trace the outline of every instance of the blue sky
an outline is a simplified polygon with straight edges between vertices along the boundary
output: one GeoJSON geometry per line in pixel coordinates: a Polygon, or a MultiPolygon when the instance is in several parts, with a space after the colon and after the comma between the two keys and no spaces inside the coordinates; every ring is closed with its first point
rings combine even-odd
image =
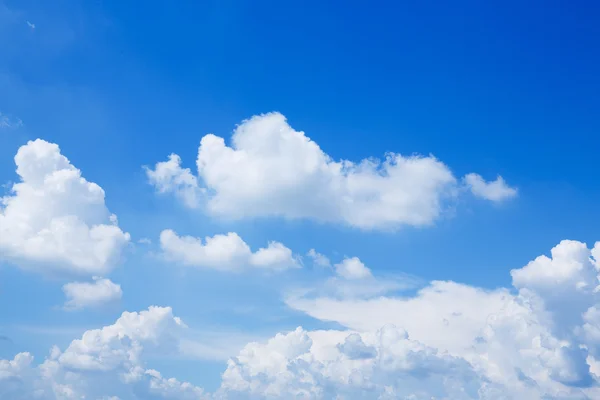
{"type": "MultiPolygon", "coordinates": [[[[11,340],[0,341],[0,361],[28,351],[41,364],[54,344],[67,354],[70,343],[88,330],[113,324],[124,311],[139,312],[153,305],[168,307],[188,325],[184,339],[197,344],[196,353],[147,351],[143,365],[214,392],[221,386],[227,360],[249,342],[262,341],[300,326],[307,330],[360,330],[370,324],[343,319],[341,308],[322,310],[303,301],[336,297],[328,291],[346,284],[336,264],[355,256],[370,269],[375,287],[382,282],[400,282],[397,288],[365,300],[351,285],[338,307],[378,298],[426,298],[416,290],[432,287],[430,281],[453,281],[491,294],[504,290],[516,299],[533,281],[510,274],[567,239],[595,246],[600,192],[595,184],[600,81],[598,6],[592,2],[504,2],[501,6],[469,0],[447,5],[430,2],[367,5],[359,2],[257,2],[229,0],[173,3],[153,1],[142,6],[115,1],[0,2],[0,119],[0,179],[12,199],[12,184],[19,181],[14,158],[20,148],[36,138],[55,144],[87,181],[96,183],[105,191],[105,207],[118,217],[118,228],[131,235],[115,258],[82,275],[79,264],[68,258],[34,256],[6,239],[0,261],[0,334],[11,340]],[[341,207],[348,198],[332,189],[337,174],[285,183],[276,164],[295,157],[293,149],[264,145],[274,156],[264,174],[243,176],[254,164],[217,163],[208,158],[205,172],[196,169],[199,141],[209,133],[224,138],[227,148],[237,148],[231,138],[236,126],[246,127],[248,153],[272,137],[271,122],[284,132],[302,132],[334,161],[382,158],[387,154],[434,156],[453,177],[448,187],[430,189],[428,172],[408,183],[408,178],[368,181],[383,198],[407,196],[412,199],[405,219],[400,199],[389,208],[356,194],[348,215],[341,207]],[[246,254],[234,262],[239,273],[169,253],[158,238],[165,228],[196,239],[235,231],[254,252],[274,240],[290,250],[297,265],[275,272],[246,254]],[[122,288],[118,300],[66,311],[64,285],[69,282],[91,282],[94,275],[103,275],[122,288]],[[181,167],[166,178],[171,185],[187,167],[198,184],[164,187],[150,176],[171,153],[181,156],[181,167]],[[497,199],[477,192],[464,177],[471,173],[479,174],[485,187],[501,176],[510,194],[497,199]],[[430,199],[433,195],[436,212],[423,223],[407,223],[430,199]],[[180,201],[181,190],[204,191],[193,208],[180,201]],[[332,267],[318,267],[306,253],[312,248],[330,258],[332,267]],[[378,225],[366,226],[357,215],[389,211],[378,225]],[[226,182],[249,183],[247,194],[227,193],[226,182]],[[290,301],[300,288],[311,288],[313,295],[290,301]],[[255,127],[242,122],[254,116],[259,119],[255,127]],[[322,192],[324,201],[310,202],[322,192]],[[219,348],[217,357],[206,348],[219,348]]],[[[554,384],[538,382],[543,395],[567,390],[554,384]]],[[[290,164],[293,176],[301,176],[303,154],[290,164]]],[[[1,235],[19,237],[6,218],[1,235]]],[[[67,194],[62,216],[76,213],[67,194]]],[[[437,348],[473,363],[473,359],[444,346],[437,348]]],[[[53,219],[46,210],[44,199],[36,206],[42,218],[53,219]]],[[[416,339],[435,349],[437,340],[417,335],[416,339]]],[[[538,290],[547,310],[557,303],[538,290]]],[[[571,340],[548,328],[556,340],[571,340]]],[[[572,383],[569,390],[585,390],[572,383]]]]}

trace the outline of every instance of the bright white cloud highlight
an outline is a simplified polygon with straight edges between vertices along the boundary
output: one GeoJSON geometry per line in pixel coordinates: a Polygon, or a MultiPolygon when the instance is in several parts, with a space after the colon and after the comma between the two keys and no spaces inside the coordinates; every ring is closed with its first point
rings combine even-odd
{"type": "Polygon", "coordinates": [[[250,248],[237,233],[232,232],[217,235],[203,239],[189,236],[180,236],[172,230],[163,230],[160,235],[160,246],[166,258],[188,266],[210,268],[221,270],[241,270],[248,267],[261,269],[280,270],[299,267],[299,263],[290,249],[278,242],[269,242],[267,247],[261,248],[254,252],[250,248]]]}
{"type": "Polygon", "coordinates": [[[93,282],[73,282],[65,284],[62,289],[67,299],[64,306],[67,310],[75,310],[90,307],[95,307],[119,300],[122,296],[122,290],[120,285],[114,283],[109,279],[94,277],[93,282]]]}
{"type": "Polygon", "coordinates": [[[346,279],[363,279],[368,278],[372,276],[370,269],[365,266],[356,256],[351,258],[346,258],[340,263],[335,265],[335,270],[338,275],[346,279]]]}
{"type": "Polygon", "coordinates": [[[410,339],[404,330],[388,325],[377,331],[363,334],[339,331],[318,331],[308,332],[300,328],[288,334],[279,334],[264,344],[252,343],[246,346],[237,357],[231,360],[223,376],[221,392],[231,398],[253,398],[285,399],[289,398],[316,399],[469,399],[475,399],[482,382],[469,363],[462,359],[443,354],[410,339]]]}
{"type": "Polygon", "coordinates": [[[487,182],[479,175],[471,172],[464,177],[464,181],[474,195],[481,198],[495,202],[500,202],[517,196],[518,189],[508,186],[502,177],[498,176],[496,180],[487,182]]]}
{"type": "Polygon", "coordinates": [[[357,163],[346,160],[335,161],[303,132],[294,130],[280,113],[271,113],[252,117],[242,122],[234,131],[230,146],[226,145],[224,139],[209,133],[201,139],[197,160],[198,178],[180,167],[180,157],[171,154],[168,161],[158,163],[154,170],[147,169],[149,179],[159,192],[173,192],[189,206],[195,207],[200,204],[198,193],[205,191],[206,210],[213,215],[233,219],[275,216],[290,218],[304,218],[327,222],[340,223],[364,229],[395,229],[403,225],[421,226],[433,223],[440,215],[449,199],[453,198],[458,190],[457,181],[448,167],[432,156],[405,156],[395,153],[388,153],[383,160],[365,159],[357,163]]]}
{"type": "Polygon", "coordinates": [[[96,184],[87,181],[60,151],[57,145],[39,139],[29,142],[18,150],[15,160],[20,181],[12,185],[10,194],[1,199],[0,212],[0,248],[2,256],[24,267],[35,269],[54,269],[83,274],[105,274],[114,266],[130,237],[120,229],[106,207],[104,190],[96,184]]]}

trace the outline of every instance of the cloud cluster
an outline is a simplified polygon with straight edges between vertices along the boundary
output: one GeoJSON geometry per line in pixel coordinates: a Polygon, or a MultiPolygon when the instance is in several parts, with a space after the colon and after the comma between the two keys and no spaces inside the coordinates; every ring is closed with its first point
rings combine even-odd
{"type": "Polygon", "coordinates": [[[174,379],[164,379],[160,373],[145,367],[143,356],[150,348],[165,353],[178,350],[183,322],[174,317],[170,308],[153,307],[139,313],[125,313],[113,325],[87,332],[63,351],[55,348],[42,364],[33,367],[31,355],[23,353],[10,360],[0,360],[0,397],[53,399],[74,398],[109,398],[130,399],[153,398],[188,399],[410,399],[591,399],[600,397],[600,300],[598,286],[600,243],[589,249],[584,243],[564,240],[552,250],[551,257],[540,256],[524,267],[511,271],[516,292],[508,289],[486,290],[451,282],[433,282],[412,297],[382,297],[310,298],[300,297],[288,298],[288,305],[319,319],[338,322],[344,329],[308,331],[302,328],[276,335],[267,341],[250,343],[228,361],[219,389],[212,393],[174,379]]]}
{"type": "Polygon", "coordinates": [[[126,312],[113,324],[102,328],[85,332],[81,338],[75,340],[63,351],[54,347],[47,358],[39,365],[34,365],[32,356],[28,353],[17,354],[12,360],[0,360],[0,398],[20,400],[25,399],[55,400],[62,399],[157,399],[198,400],[208,398],[200,388],[185,382],[181,382],[173,378],[165,378],[157,371],[145,368],[143,357],[145,352],[159,349],[163,354],[176,349],[179,331],[185,327],[181,320],[173,316],[171,308],[151,307],[148,310],[130,313],[126,312]]]}
{"type": "MultiPolygon", "coordinates": [[[[461,186],[448,167],[432,156],[405,156],[395,153],[388,153],[383,160],[365,159],[357,163],[346,160],[335,161],[304,133],[293,129],[280,113],[270,113],[246,119],[236,128],[231,139],[231,146],[227,146],[222,138],[209,134],[202,138],[198,152],[197,164],[198,176],[194,176],[189,169],[181,167],[181,158],[173,153],[167,162],[158,162],[154,169],[146,169],[149,180],[161,193],[172,192],[191,207],[202,206],[212,215],[233,219],[274,216],[309,219],[325,222],[340,223],[364,229],[395,229],[404,225],[419,226],[431,224],[437,219],[450,200],[456,196],[461,186]]],[[[508,187],[501,178],[488,184],[477,175],[470,176],[468,180],[475,195],[495,202],[508,198],[514,189],[508,187]]]]}
{"type": "MultiPolygon", "coordinates": [[[[313,298],[293,296],[286,301],[292,307],[324,321],[333,321],[364,334],[391,323],[406,330],[410,339],[444,354],[464,360],[480,378],[479,388],[476,393],[463,398],[484,399],[538,399],[547,398],[558,399],[597,398],[600,394],[597,388],[600,377],[597,360],[600,349],[599,268],[600,243],[590,249],[582,242],[564,241],[551,250],[551,257],[540,256],[522,268],[511,271],[516,294],[508,289],[484,290],[451,282],[433,282],[412,297],[381,297],[344,299],[328,297],[313,298]]],[[[461,398],[447,391],[441,398],[461,398]]],[[[469,387],[465,380],[462,387],[469,387]]],[[[421,367],[427,369],[425,362],[421,367]]]]}
{"type": "Polygon", "coordinates": [[[231,232],[208,237],[204,239],[188,236],[180,236],[172,230],[163,230],[160,235],[160,245],[164,255],[167,259],[175,261],[184,265],[222,270],[241,270],[245,268],[253,268],[275,270],[280,270],[299,267],[299,263],[290,249],[278,242],[270,242],[267,247],[261,248],[254,252],[250,248],[237,233],[231,232]]]}
{"type": "Polygon", "coordinates": [[[44,271],[57,271],[87,275],[104,275],[114,266],[130,237],[118,227],[115,216],[110,214],[105,204],[105,194],[101,187],[92,182],[88,182],[60,151],[57,145],[38,139],[29,142],[18,150],[15,160],[20,181],[12,185],[10,193],[0,199],[0,243],[1,257],[9,260],[22,267],[44,271]]]}
{"type": "Polygon", "coordinates": [[[365,333],[356,333],[337,331],[316,331],[308,332],[300,328],[288,334],[279,334],[264,344],[252,343],[246,346],[235,359],[230,360],[223,376],[221,391],[229,398],[269,398],[276,399],[291,398],[316,399],[474,399],[481,387],[482,381],[470,364],[463,359],[444,354],[410,339],[405,330],[388,325],[375,332],[365,333]]]}
{"type": "Polygon", "coordinates": [[[92,282],[71,282],[64,285],[62,289],[67,299],[65,305],[65,309],[74,310],[90,307],[94,307],[119,300],[122,296],[122,290],[120,285],[115,283],[108,279],[104,278],[94,277],[92,282]]]}

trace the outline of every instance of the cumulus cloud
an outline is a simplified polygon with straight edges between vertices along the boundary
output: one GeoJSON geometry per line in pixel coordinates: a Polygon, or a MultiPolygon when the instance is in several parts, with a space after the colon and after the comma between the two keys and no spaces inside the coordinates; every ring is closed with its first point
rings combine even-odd
{"type": "Polygon", "coordinates": [[[481,198],[495,202],[500,202],[515,197],[518,192],[516,188],[508,186],[502,177],[498,176],[496,180],[487,182],[479,175],[471,172],[464,177],[464,181],[474,195],[481,198]]]}
{"type": "Polygon", "coordinates": [[[254,252],[250,248],[237,233],[231,232],[208,237],[204,239],[188,236],[180,236],[172,230],[163,230],[160,235],[160,246],[166,258],[190,266],[216,269],[221,270],[239,270],[249,267],[261,269],[280,270],[299,267],[299,263],[290,249],[278,242],[269,242],[266,248],[261,248],[254,252]]]}
{"type": "Polygon", "coordinates": [[[71,282],[64,285],[62,289],[67,299],[64,306],[68,310],[75,310],[90,307],[95,307],[121,299],[122,295],[122,290],[120,285],[114,283],[110,280],[105,278],[94,277],[92,282],[71,282]]]}
{"type": "Polygon", "coordinates": [[[98,329],[86,331],[81,338],[75,340],[63,351],[56,347],[51,350],[49,355],[40,365],[34,365],[32,356],[28,353],[17,354],[12,360],[0,360],[0,398],[53,400],[64,399],[157,399],[198,400],[208,398],[201,389],[189,383],[182,382],[174,378],[166,378],[156,371],[145,367],[143,356],[147,350],[160,349],[165,352],[175,349],[179,331],[185,327],[182,321],[173,315],[171,308],[152,307],[139,313],[125,312],[114,324],[98,329]]]}
{"type": "Polygon", "coordinates": [[[147,169],[148,178],[160,193],[173,192],[189,206],[196,207],[205,201],[204,208],[212,215],[234,219],[275,216],[290,218],[299,218],[343,224],[364,229],[395,229],[403,225],[420,226],[433,223],[458,191],[457,180],[447,166],[432,156],[405,156],[395,153],[388,153],[383,160],[368,158],[357,163],[346,160],[334,160],[303,132],[294,130],[280,113],[270,113],[252,117],[242,122],[235,130],[229,147],[222,138],[209,134],[201,139],[197,161],[198,177],[180,166],[180,158],[172,153],[167,162],[159,162],[154,169],[147,169]],[[201,202],[199,194],[203,194],[201,202]]]}
{"type": "MultiPolygon", "coordinates": [[[[466,361],[481,379],[477,393],[463,397],[476,399],[527,398],[581,399],[598,397],[597,380],[600,323],[597,256],[600,252],[600,243],[590,249],[583,242],[563,241],[552,249],[550,256],[540,256],[522,268],[511,271],[517,294],[508,289],[485,290],[452,282],[433,282],[411,297],[394,297],[348,298],[293,296],[287,298],[288,305],[320,320],[336,322],[363,335],[391,323],[406,330],[410,339],[436,351],[466,361]]],[[[367,341],[353,336],[351,342],[357,345],[357,355],[373,352],[367,341]]],[[[461,398],[447,391],[442,398],[461,398]]],[[[337,347],[342,350],[347,346],[343,344],[337,347]]]]}
{"type": "Polygon", "coordinates": [[[181,158],[175,154],[170,154],[168,161],[157,163],[154,170],[145,167],[146,172],[150,183],[155,186],[159,193],[173,192],[185,205],[191,208],[195,208],[199,206],[203,197],[205,190],[199,187],[197,179],[191,172],[189,168],[181,168],[181,158]]]}
{"type": "Polygon", "coordinates": [[[55,347],[40,365],[34,366],[31,354],[22,353],[9,360],[0,360],[0,397],[23,399],[105,398],[134,399],[157,398],[186,399],[388,399],[591,399],[600,397],[600,312],[598,282],[600,243],[591,248],[580,242],[564,241],[553,248],[549,256],[540,256],[522,268],[512,271],[514,289],[487,290],[453,282],[434,281],[412,296],[330,297],[295,297],[286,299],[289,305],[321,320],[337,322],[341,329],[307,330],[301,328],[277,334],[267,341],[249,343],[228,362],[219,388],[213,394],[173,378],[168,379],[145,365],[145,354],[150,351],[175,352],[182,350],[181,338],[186,326],[167,308],[153,307],[139,313],[125,313],[112,325],[88,331],[62,351],[55,347]]]}
{"type": "Polygon", "coordinates": [[[375,399],[472,399],[476,397],[482,382],[470,364],[463,359],[443,354],[410,339],[404,330],[388,325],[375,332],[367,333],[356,333],[340,331],[318,331],[308,332],[300,328],[288,334],[279,334],[266,343],[251,343],[244,348],[237,357],[229,361],[220,390],[230,398],[253,398],[356,399],[370,398],[375,399]]]}
{"type": "Polygon", "coordinates": [[[335,265],[336,274],[346,279],[363,279],[368,278],[372,276],[370,269],[365,266],[358,257],[354,257],[350,258],[346,258],[340,263],[335,265]]]}
{"type": "Polygon", "coordinates": [[[110,214],[105,204],[105,195],[103,189],[93,182],[88,182],[60,151],[57,145],[39,139],[29,142],[18,150],[15,160],[20,181],[12,185],[10,193],[0,200],[0,248],[2,257],[24,267],[41,270],[58,270],[82,274],[105,274],[114,266],[130,237],[119,228],[115,217],[110,214]]]}

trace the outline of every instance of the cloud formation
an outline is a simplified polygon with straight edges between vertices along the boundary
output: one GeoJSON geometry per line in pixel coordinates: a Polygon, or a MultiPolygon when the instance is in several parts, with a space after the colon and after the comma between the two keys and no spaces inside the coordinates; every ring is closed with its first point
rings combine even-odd
{"type": "Polygon", "coordinates": [[[94,277],[92,282],[71,282],[64,285],[62,289],[67,299],[65,303],[64,308],[68,310],[76,310],[89,307],[95,307],[121,299],[122,295],[122,290],[120,285],[114,283],[110,280],[105,278],[94,277]]]}
{"type": "Polygon", "coordinates": [[[351,258],[345,258],[341,263],[334,265],[336,274],[346,279],[352,280],[359,279],[363,279],[368,278],[372,276],[370,269],[365,266],[356,256],[351,258]]]}
{"type": "Polygon", "coordinates": [[[363,335],[391,323],[406,330],[410,339],[437,351],[466,361],[480,378],[477,394],[461,397],[447,391],[441,398],[463,398],[484,399],[525,398],[582,399],[599,397],[597,383],[600,378],[597,359],[600,346],[599,282],[598,278],[600,247],[598,242],[591,250],[583,242],[563,241],[551,250],[551,257],[540,256],[522,268],[511,271],[514,286],[518,291],[514,293],[507,289],[485,290],[452,282],[435,281],[422,289],[413,297],[335,298],[331,296],[312,297],[292,296],[286,301],[290,306],[320,320],[336,322],[363,335]]]}
{"type": "Polygon", "coordinates": [[[368,158],[357,163],[346,160],[335,161],[303,132],[294,130],[280,113],[270,113],[252,117],[235,128],[229,147],[222,138],[209,134],[201,139],[197,161],[197,177],[188,169],[181,168],[181,158],[173,153],[167,162],[158,162],[154,169],[147,169],[149,181],[162,193],[173,192],[188,206],[194,208],[201,206],[212,215],[232,219],[263,217],[282,217],[294,219],[310,219],[323,222],[340,223],[363,229],[396,229],[404,225],[419,226],[431,224],[439,217],[448,203],[457,195],[459,184],[449,168],[433,156],[405,156],[395,153],[388,153],[383,160],[368,158]]]}
{"type": "Polygon", "coordinates": [[[145,170],[150,183],[154,186],[159,193],[166,193],[171,192],[175,194],[187,207],[194,208],[198,207],[203,199],[205,190],[199,187],[197,179],[191,172],[189,168],[181,168],[181,158],[175,154],[170,154],[168,161],[156,163],[154,171],[145,166],[145,170]]]}
{"type": "Polygon", "coordinates": [[[202,389],[188,383],[172,378],[166,379],[157,371],[146,368],[143,359],[144,351],[160,349],[164,354],[176,348],[179,331],[185,327],[181,320],[173,316],[171,308],[151,307],[138,313],[125,312],[114,324],[98,329],[86,331],[80,339],[73,340],[67,348],[63,351],[56,347],[52,348],[48,357],[39,365],[33,365],[33,356],[28,353],[19,353],[11,360],[0,360],[0,398],[53,400],[64,399],[158,399],[197,400],[206,398],[202,389]]]}
{"type": "Polygon", "coordinates": [[[163,230],[160,235],[160,245],[164,255],[168,259],[189,266],[222,270],[241,270],[248,267],[252,268],[274,270],[280,270],[299,267],[298,261],[290,249],[278,242],[269,242],[266,248],[261,248],[254,252],[250,248],[236,232],[215,235],[204,239],[188,236],[180,236],[172,230],[163,230]]]}
{"type": "Polygon", "coordinates": [[[598,281],[600,242],[591,249],[577,241],[563,241],[551,250],[551,257],[540,256],[524,267],[511,271],[516,292],[508,289],[486,290],[452,282],[433,282],[411,297],[372,296],[324,297],[294,297],[287,300],[290,306],[321,320],[338,322],[342,329],[308,330],[301,328],[277,334],[265,342],[250,342],[227,363],[220,387],[211,394],[191,384],[163,378],[161,374],[145,366],[144,355],[149,349],[164,354],[181,351],[184,325],[168,308],[153,307],[139,313],[125,313],[112,325],[89,331],[62,351],[56,348],[39,366],[33,366],[31,354],[22,353],[9,360],[0,360],[0,395],[9,398],[31,398],[34,392],[39,399],[98,398],[140,399],[144,398],[179,399],[270,399],[291,398],[314,399],[486,399],[591,399],[600,397],[600,321],[598,281]]]}
{"type": "Polygon", "coordinates": [[[474,195],[481,198],[495,202],[500,202],[517,196],[518,192],[516,188],[513,188],[507,185],[503,178],[499,176],[493,181],[486,182],[479,174],[471,173],[464,176],[464,181],[474,195]]]}
{"type": "Polygon", "coordinates": [[[22,267],[45,271],[53,270],[88,275],[104,275],[113,268],[131,237],[118,227],[116,216],[110,214],[105,204],[105,195],[103,189],[93,182],[88,182],[60,151],[57,145],[38,139],[19,148],[15,160],[20,181],[12,185],[10,193],[0,199],[0,248],[2,257],[22,267]]]}

